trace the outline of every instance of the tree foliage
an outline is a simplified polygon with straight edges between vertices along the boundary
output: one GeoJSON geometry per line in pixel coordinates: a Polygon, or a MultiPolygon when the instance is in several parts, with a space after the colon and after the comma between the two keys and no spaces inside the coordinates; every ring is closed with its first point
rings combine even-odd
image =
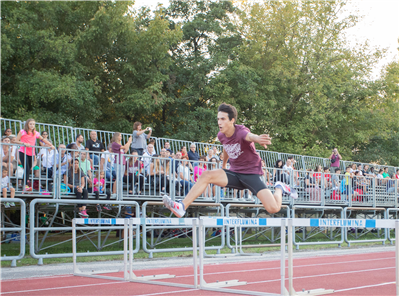
{"type": "Polygon", "coordinates": [[[145,7],[135,10],[131,1],[95,2],[89,1],[61,2],[2,2],[1,23],[2,117],[23,119],[34,117],[37,121],[126,132],[131,132],[133,121],[139,121],[154,128],[154,135],[197,141],[214,141],[217,131],[216,118],[217,106],[222,102],[233,103],[239,111],[238,121],[248,126],[256,133],[269,133],[273,138],[272,150],[291,153],[326,156],[333,146],[337,146],[345,159],[360,159],[397,164],[397,140],[399,128],[398,86],[399,68],[397,62],[390,64],[381,79],[373,80],[369,76],[374,65],[383,56],[383,51],[360,44],[355,49],[349,46],[345,37],[345,30],[356,25],[359,15],[342,15],[347,1],[266,1],[235,5],[231,1],[192,0],[184,1],[172,0],[168,8],[158,6],[153,12],[145,7]]]}

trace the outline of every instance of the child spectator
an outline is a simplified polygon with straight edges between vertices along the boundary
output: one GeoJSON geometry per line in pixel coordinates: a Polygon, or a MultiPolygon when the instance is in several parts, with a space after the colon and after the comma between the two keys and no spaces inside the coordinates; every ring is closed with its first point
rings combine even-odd
{"type": "Polygon", "coordinates": [[[31,147],[36,145],[36,139],[43,140],[51,149],[55,149],[51,143],[45,139],[36,131],[35,126],[35,119],[28,119],[26,122],[23,130],[19,131],[17,138],[15,142],[24,146],[19,149],[19,159],[21,163],[25,169],[24,178],[24,186],[29,179],[33,163],[33,159],[35,154],[35,149],[31,147]]]}
{"type": "MultiPolygon", "coordinates": [[[[127,143],[123,146],[122,146],[121,142],[122,138],[122,134],[118,132],[115,132],[111,140],[112,150],[113,153],[117,154],[117,157],[115,157],[115,166],[117,173],[117,179],[119,178],[120,181],[122,181],[124,176],[124,170],[126,163],[125,157],[122,155],[124,154],[128,151],[130,146],[132,142],[132,137],[129,137],[129,139],[127,143]]],[[[116,194],[116,189],[117,189],[116,185],[118,180],[116,180],[114,184],[113,190],[113,194],[116,194]]]]}
{"type": "MultiPolygon", "coordinates": [[[[15,189],[11,186],[7,168],[3,167],[2,170],[1,185],[2,197],[7,198],[7,192],[10,191],[10,197],[13,198],[14,198],[15,194],[15,189]]],[[[11,206],[15,206],[14,202],[8,203],[10,202],[5,202],[4,204],[5,208],[9,208],[11,206]]]]}
{"type": "Polygon", "coordinates": [[[39,141],[39,145],[43,147],[47,145],[44,141],[44,140],[48,140],[48,133],[46,131],[42,131],[41,134],[41,135],[43,138],[44,139],[39,141]]]}
{"type": "Polygon", "coordinates": [[[309,169],[305,179],[306,191],[309,195],[310,201],[312,202],[316,202],[321,201],[321,190],[318,185],[316,180],[314,172],[310,169],[309,169]]]}
{"type": "Polygon", "coordinates": [[[152,144],[148,144],[147,147],[147,151],[142,155],[144,156],[143,158],[145,173],[145,175],[149,175],[150,173],[150,167],[152,162],[152,158],[154,155],[153,151],[154,149],[154,145],[152,144]]]}
{"type": "MultiPolygon", "coordinates": [[[[55,158],[56,150],[51,150],[47,148],[41,148],[39,153],[38,156],[40,160],[41,164],[42,170],[46,172],[46,174],[47,178],[52,179],[53,175],[53,169],[55,158]]],[[[49,141],[50,143],[52,142],[50,141],[49,141]]]]}
{"type": "Polygon", "coordinates": [[[144,183],[144,177],[142,174],[143,163],[139,160],[138,156],[138,152],[134,149],[132,151],[132,157],[130,157],[126,165],[126,180],[130,185],[130,187],[129,194],[133,194],[134,185],[138,182],[138,195],[141,195],[143,189],[144,183]]]}
{"type": "Polygon", "coordinates": [[[13,166],[13,162],[14,158],[12,154],[12,146],[7,144],[10,144],[10,140],[8,136],[2,138],[2,143],[6,144],[4,145],[1,145],[0,148],[0,153],[2,162],[2,166],[8,169],[9,175],[11,176],[13,172],[14,167],[13,166]]]}
{"type": "Polygon", "coordinates": [[[57,175],[58,171],[59,163],[61,162],[60,167],[61,165],[61,176],[63,176],[66,172],[68,168],[68,164],[69,164],[72,158],[69,154],[66,153],[66,147],[64,144],[60,144],[58,147],[58,152],[56,155],[56,160],[54,166],[57,171],[56,172],[57,175]]]}
{"type": "Polygon", "coordinates": [[[183,146],[181,149],[182,158],[188,156],[187,154],[187,150],[186,146],[183,146]]]}
{"type": "Polygon", "coordinates": [[[283,163],[280,159],[276,161],[273,172],[273,181],[274,183],[279,182],[287,183],[286,176],[283,172],[283,163]]]}
{"type": "MultiPolygon", "coordinates": [[[[96,200],[99,200],[99,195],[104,193],[105,191],[107,198],[105,199],[110,200],[110,190],[105,188],[105,172],[103,171],[97,171],[96,174],[95,178],[93,180],[93,191],[95,195],[96,200]]],[[[101,206],[97,203],[96,208],[98,212],[101,212],[101,206]]],[[[104,205],[103,208],[107,210],[111,210],[111,207],[108,205],[104,205]]]]}
{"type": "Polygon", "coordinates": [[[330,188],[332,185],[331,180],[331,176],[329,172],[329,168],[328,167],[324,167],[323,170],[324,170],[323,175],[324,173],[324,185],[326,189],[330,188]]]}
{"type": "Polygon", "coordinates": [[[142,130],[142,123],[140,122],[135,122],[133,126],[133,131],[131,148],[136,150],[140,156],[142,156],[144,152],[144,150],[146,146],[146,139],[150,139],[152,133],[152,129],[149,127],[145,128],[147,129],[142,130]],[[145,134],[146,131],[149,131],[148,135],[145,134]]]}
{"type": "Polygon", "coordinates": [[[194,182],[190,174],[190,171],[188,165],[188,157],[186,156],[184,157],[182,157],[182,162],[178,169],[179,181],[181,185],[182,185],[185,191],[185,195],[187,195],[187,194],[190,189],[190,188],[194,186],[194,182]]]}
{"type": "Polygon", "coordinates": [[[101,156],[100,169],[101,171],[105,171],[105,176],[107,180],[111,182],[115,179],[116,179],[116,171],[114,167],[115,159],[115,155],[111,154],[112,152],[112,144],[108,144],[108,150],[104,153],[101,156]]]}
{"type": "Polygon", "coordinates": [[[317,165],[314,173],[314,176],[318,184],[322,183],[321,182],[322,174],[322,167],[321,165],[317,165]]]}
{"type": "MultiPolygon", "coordinates": [[[[80,160],[76,158],[73,163],[73,167],[70,168],[68,174],[64,174],[64,182],[71,190],[75,194],[77,199],[83,199],[88,200],[88,192],[85,188],[85,178],[86,176],[80,168],[80,160]]],[[[86,211],[86,204],[78,204],[79,210],[79,215],[85,218],[89,217],[86,211]]]]}

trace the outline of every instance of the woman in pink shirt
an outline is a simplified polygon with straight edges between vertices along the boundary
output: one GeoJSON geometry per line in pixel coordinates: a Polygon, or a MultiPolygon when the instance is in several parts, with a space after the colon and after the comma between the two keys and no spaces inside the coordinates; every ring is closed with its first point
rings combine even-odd
{"type": "Polygon", "coordinates": [[[45,139],[36,131],[35,126],[35,119],[29,119],[25,122],[24,129],[20,130],[17,136],[16,143],[22,145],[19,151],[19,159],[21,163],[25,169],[24,180],[24,186],[29,178],[33,163],[35,152],[35,148],[33,147],[36,143],[36,139],[42,140],[46,144],[52,149],[55,149],[53,145],[46,139],[45,139]]]}
{"type": "MultiPolygon", "coordinates": [[[[206,157],[204,156],[200,156],[199,161],[199,165],[194,167],[194,181],[197,182],[197,180],[201,175],[206,169],[204,166],[206,159],[206,157]]],[[[205,197],[208,190],[208,196],[211,197],[211,188],[209,184],[204,192],[205,197]]]]}

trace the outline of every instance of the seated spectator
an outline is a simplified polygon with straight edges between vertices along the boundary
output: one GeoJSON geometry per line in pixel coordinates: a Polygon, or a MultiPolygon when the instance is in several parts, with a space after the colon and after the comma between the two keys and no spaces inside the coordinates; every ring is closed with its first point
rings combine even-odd
{"type": "Polygon", "coordinates": [[[321,165],[317,165],[315,169],[314,176],[319,186],[321,184],[322,174],[322,167],[321,165]]]}
{"type": "Polygon", "coordinates": [[[10,141],[9,137],[3,137],[2,139],[2,143],[6,144],[5,145],[1,145],[0,148],[0,153],[2,161],[2,166],[6,168],[8,171],[9,176],[12,176],[14,170],[13,169],[13,163],[14,157],[12,154],[12,147],[9,145],[11,141],[10,141]]]}
{"type": "Polygon", "coordinates": [[[383,172],[382,177],[385,179],[390,179],[389,168],[387,167],[385,167],[383,172]]]}
{"type": "MultiPolygon", "coordinates": [[[[75,194],[77,199],[83,199],[88,200],[88,192],[85,188],[85,178],[86,176],[80,168],[80,159],[74,159],[72,168],[70,168],[68,174],[64,174],[64,182],[71,190],[75,194]]],[[[89,217],[86,211],[86,204],[78,204],[79,210],[79,215],[85,218],[89,217]]]]}
{"type": "Polygon", "coordinates": [[[170,165],[173,174],[177,174],[174,176],[178,177],[178,168],[181,163],[182,154],[179,150],[175,155],[173,161],[171,163],[171,167],[170,165]]]}
{"type": "Polygon", "coordinates": [[[154,185],[155,189],[159,187],[161,192],[164,192],[169,191],[169,182],[166,182],[167,179],[166,176],[169,172],[169,161],[163,161],[158,157],[154,156],[154,160],[153,161],[150,165],[150,178],[152,181],[154,185]]]}
{"type": "Polygon", "coordinates": [[[92,169],[90,163],[87,158],[87,154],[89,154],[85,152],[81,152],[80,155],[80,168],[86,176],[88,176],[92,181],[92,169]]]}
{"type": "Polygon", "coordinates": [[[188,156],[187,151],[186,145],[185,147],[184,145],[181,149],[181,151],[180,151],[182,155],[182,158],[188,156]]]}
{"type": "Polygon", "coordinates": [[[16,143],[16,139],[17,139],[15,135],[10,135],[9,137],[11,145],[12,144],[13,144],[10,149],[11,149],[11,154],[13,158],[14,158],[12,162],[13,168],[13,172],[11,172],[11,175],[13,175],[18,166],[18,160],[17,162],[18,155],[18,151],[20,148],[19,146],[15,145],[16,143]]]}
{"type": "Polygon", "coordinates": [[[172,156],[174,153],[171,149],[170,147],[170,143],[169,142],[165,142],[164,147],[167,151],[169,151],[172,156]]]}
{"type": "Polygon", "coordinates": [[[83,145],[84,139],[83,140],[83,135],[79,134],[76,137],[75,142],[72,143],[67,146],[68,149],[73,149],[72,146],[72,145],[76,145],[76,149],[73,150],[85,150],[85,146],[83,145]]]}
{"type": "Polygon", "coordinates": [[[314,173],[310,168],[306,176],[305,183],[306,191],[309,195],[310,201],[313,202],[320,202],[321,200],[321,194],[322,196],[321,190],[318,185],[318,183],[314,175],[314,173]]]}
{"type": "Polygon", "coordinates": [[[325,189],[331,188],[332,187],[331,178],[330,171],[328,167],[325,167],[323,168],[324,172],[323,171],[324,179],[324,183],[325,189]]]}
{"type": "Polygon", "coordinates": [[[189,160],[193,162],[193,167],[198,166],[199,156],[198,152],[196,152],[196,148],[195,143],[191,143],[190,146],[190,151],[188,151],[187,155],[189,160]]]}
{"type": "Polygon", "coordinates": [[[291,160],[292,159],[288,159],[287,158],[286,163],[283,167],[283,173],[285,176],[286,181],[287,179],[288,184],[291,184],[291,178],[295,177],[294,176],[293,166],[291,160]]]}
{"type": "Polygon", "coordinates": [[[6,128],[3,133],[2,136],[3,137],[8,137],[12,134],[12,130],[10,128],[6,128]]]}
{"type": "Polygon", "coordinates": [[[179,177],[179,181],[182,186],[183,186],[185,193],[186,196],[188,192],[194,185],[194,182],[190,174],[190,171],[188,165],[189,161],[187,156],[183,157],[182,158],[182,162],[178,169],[179,177]]]}
{"type": "MultiPolygon", "coordinates": [[[[95,195],[96,200],[99,200],[99,195],[105,193],[106,193],[106,199],[110,201],[110,198],[111,192],[109,188],[106,188],[105,183],[105,172],[103,171],[96,171],[96,174],[94,179],[93,180],[93,191],[95,195]]],[[[97,211],[100,212],[102,211],[101,207],[98,203],[96,206],[97,211]]],[[[111,210],[111,209],[110,205],[104,205],[103,208],[107,210],[111,210]]]]}
{"type": "MultiPolygon", "coordinates": [[[[86,141],[85,149],[89,151],[98,152],[104,152],[104,147],[103,143],[98,140],[97,137],[97,132],[95,131],[91,131],[90,134],[90,139],[86,141]]],[[[99,162],[99,156],[100,155],[91,153],[90,156],[90,160],[92,160],[92,166],[98,166],[99,162]]]]}
{"type": "Polygon", "coordinates": [[[152,162],[152,156],[154,155],[153,152],[154,148],[153,144],[148,144],[147,147],[146,152],[142,155],[144,156],[143,159],[144,167],[145,171],[145,175],[149,175],[150,173],[150,166],[152,162]]]}
{"type": "MultiPolygon", "coordinates": [[[[214,157],[214,153],[213,149],[209,149],[206,156],[206,161],[209,162],[210,162],[210,159],[214,157]]],[[[217,159],[219,159],[218,156],[217,159]]]]}
{"type": "Polygon", "coordinates": [[[39,145],[43,147],[48,145],[43,141],[45,140],[49,140],[48,137],[48,133],[46,131],[42,131],[41,134],[41,135],[43,139],[44,140],[40,140],[39,143],[39,145]]]}
{"type": "Polygon", "coordinates": [[[126,170],[125,177],[126,177],[124,181],[130,184],[129,193],[129,194],[133,194],[134,187],[137,182],[138,184],[138,190],[137,194],[140,195],[142,194],[144,183],[144,176],[142,175],[143,163],[139,160],[138,153],[134,148],[132,151],[132,157],[130,157],[126,164],[126,170]]]}
{"type": "MultiPolygon", "coordinates": [[[[6,167],[2,167],[1,184],[1,188],[2,196],[3,198],[7,198],[7,192],[10,192],[10,198],[14,198],[15,194],[15,190],[12,186],[10,182],[10,179],[8,175],[8,170],[6,167]]],[[[5,202],[4,204],[5,208],[9,208],[11,206],[15,206],[14,202],[8,203],[10,202],[5,202]]]]}
{"type": "Polygon", "coordinates": [[[219,160],[219,156],[220,152],[218,150],[216,146],[213,146],[212,148],[213,152],[213,156],[219,160]]]}
{"type": "Polygon", "coordinates": [[[376,176],[374,167],[371,167],[368,173],[368,174],[370,177],[374,177],[375,179],[376,176]]]}
{"type": "Polygon", "coordinates": [[[60,172],[61,170],[61,177],[65,174],[72,159],[72,157],[68,154],[66,152],[66,147],[64,144],[60,144],[58,147],[58,154],[56,151],[56,155],[55,159],[56,159],[54,166],[56,170],[56,174],[58,174],[58,168],[61,167],[60,172]],[[61,165],[60,163],[61,161],[61,165]]]}
{"type": "Polygon", "coordinates": [[[283,172],[283,163],[280,159],[276,161],[273,172],[273,182],[275,183],[279,181],[285,183],[287,183],[286,176],[283,172]]]}
{"type": "Polygon", "coordinates": [[[112,182],[116,177],[116,171],[114,167],[115,159],[115,155],[111,154],[112,152],[112,144],[108,144],[108,150],[104,153],[101,155],[100,170],[105,172],[105,176],[107,180],[112,182]]]}
{"type": "MultiPolygon", "coordinates": [[[[80,158],[80,154],[78,150],[78,148],[76,144],[71,144],[66,147],[68,149],[74,150],[75,151],[70,151],[69,156],[70,154],[71,159],[80,158]]],[[[70,163],[70,167],[74,166],[73,165],[73,163],[70,163]]]]}
{"type": "Polygon", "coordinates": [[[52,179],[53,177],[53,168],[57,151],[54,148],[54,150],[47,148],[41,148],[39,154],[36,156],[40,159],[41,167],[42,171],[45,172],[46,175],[48,179],[52,179]]]}
{"type": "Polygon", "coordinates": [[[144,150],[146,146],[146,140],[151,138],[152,131],[151,127],[147,127],[146,129],[142,130],[142,123],[140,122],[135,122],[133,126],[132,142],[131,147],[131,148],[136,150],[140,156],[142,156],[144,152],[144,150]],[[146,136],[145,132],[147,131],[149,132],[146,136]]]}

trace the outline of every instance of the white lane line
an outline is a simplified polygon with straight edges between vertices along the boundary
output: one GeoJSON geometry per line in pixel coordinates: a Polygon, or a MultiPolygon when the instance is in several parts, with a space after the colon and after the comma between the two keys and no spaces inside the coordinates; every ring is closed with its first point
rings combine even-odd
{"type": "Polygon", "coordinates": [[[374,287],[387,285],[396,284],[396,282],[386,282],[388,283],[383,283],[379,284],[371,285],[356,287],[349,288],[338,290],[334,290],[334,293],[342,292],[346,291],[362,289],[366,288],[370,288],[374,287]]]}
{"type": "MultiPolygon", "coordinates": [[[[295,270],[297,268],[320,266],[330,265],[341,264],[356,263],[368,261],[367,262],[373,261],[390,260],[395,259],[395,257],[389,257],[387,258],[379,258],[367,260],[362,260],[344,261],[338,262],[322,263],[314,264],[302,265],[294,266],[295,270]]],[[[204,273],[204,275],[212,275],[220,274],[239,273],[246,272],[263,271],[280,269],[280,266],[277,267],[263,268],[257,269],[237,270],[220,272],[204,273]]],[[[186,275],[176,276],[176,278],[191,277],[194,275],[192,274],[188,274],[190,275],[186,275]]],[[[223,266],[223,263],[219,265],[223,266]]],[[[204,265],[207,266],[211,266],[209,265],[204,265]]]]}
{"type": "MultiPolygon", "coordinates": [[[[322,277],[326,276],[330,277],[330,276],[346,274],[357,273],[367,272],[383,270],[390,269],[395,269],[395,267],[388,267],[386,268],[381,268],[362,270],[354,271],[340,272],[323,274],[319,274],[306,276],[293,277],[293,279],[300,279],[318,277],[322,277]]],[[[252,284],[265,283],[272,282],[281,281],[281,278],[278,278],[278,279],[262,281],[254,282],[247,282],[247,284],[252,284]]]]}
{"type": "Polygon", "coordinates": [[[86,287],[103,285],[114,284],[125,284],[130,282],[113,281],[115,282],[100,283],[92,284],[79,285],[73,286],[56,287],[50,288],[33,289],[31,290],[12,291],[6,292],[2,292],[2,294],[23,293],[40,291],[57,290],[61,289],[76,288],[82,288],[86,287]]]}
{"type": "Polygon", "coordinates": [[[29,280],[36,280],[45,279],[43,280],[58,278],[72,277],[74,275],[70,274],[68,275],[50,276],[32,277],[27,278],[13,279],[9,279],[3,280],[2,278],[2,282],[16,281],[20,282],[22,280],[26,281],[29,280]]]}
{"type": "Polygon", "coordinates": [[[184,290],[174,291],[164,292],[148,294],[144,294],[136,295],[137,296],[144,296],[161,295],[175,293],[186,292],[195,291],[199,291],[199,289],[186,289],[188,290],[184,290]]]}

